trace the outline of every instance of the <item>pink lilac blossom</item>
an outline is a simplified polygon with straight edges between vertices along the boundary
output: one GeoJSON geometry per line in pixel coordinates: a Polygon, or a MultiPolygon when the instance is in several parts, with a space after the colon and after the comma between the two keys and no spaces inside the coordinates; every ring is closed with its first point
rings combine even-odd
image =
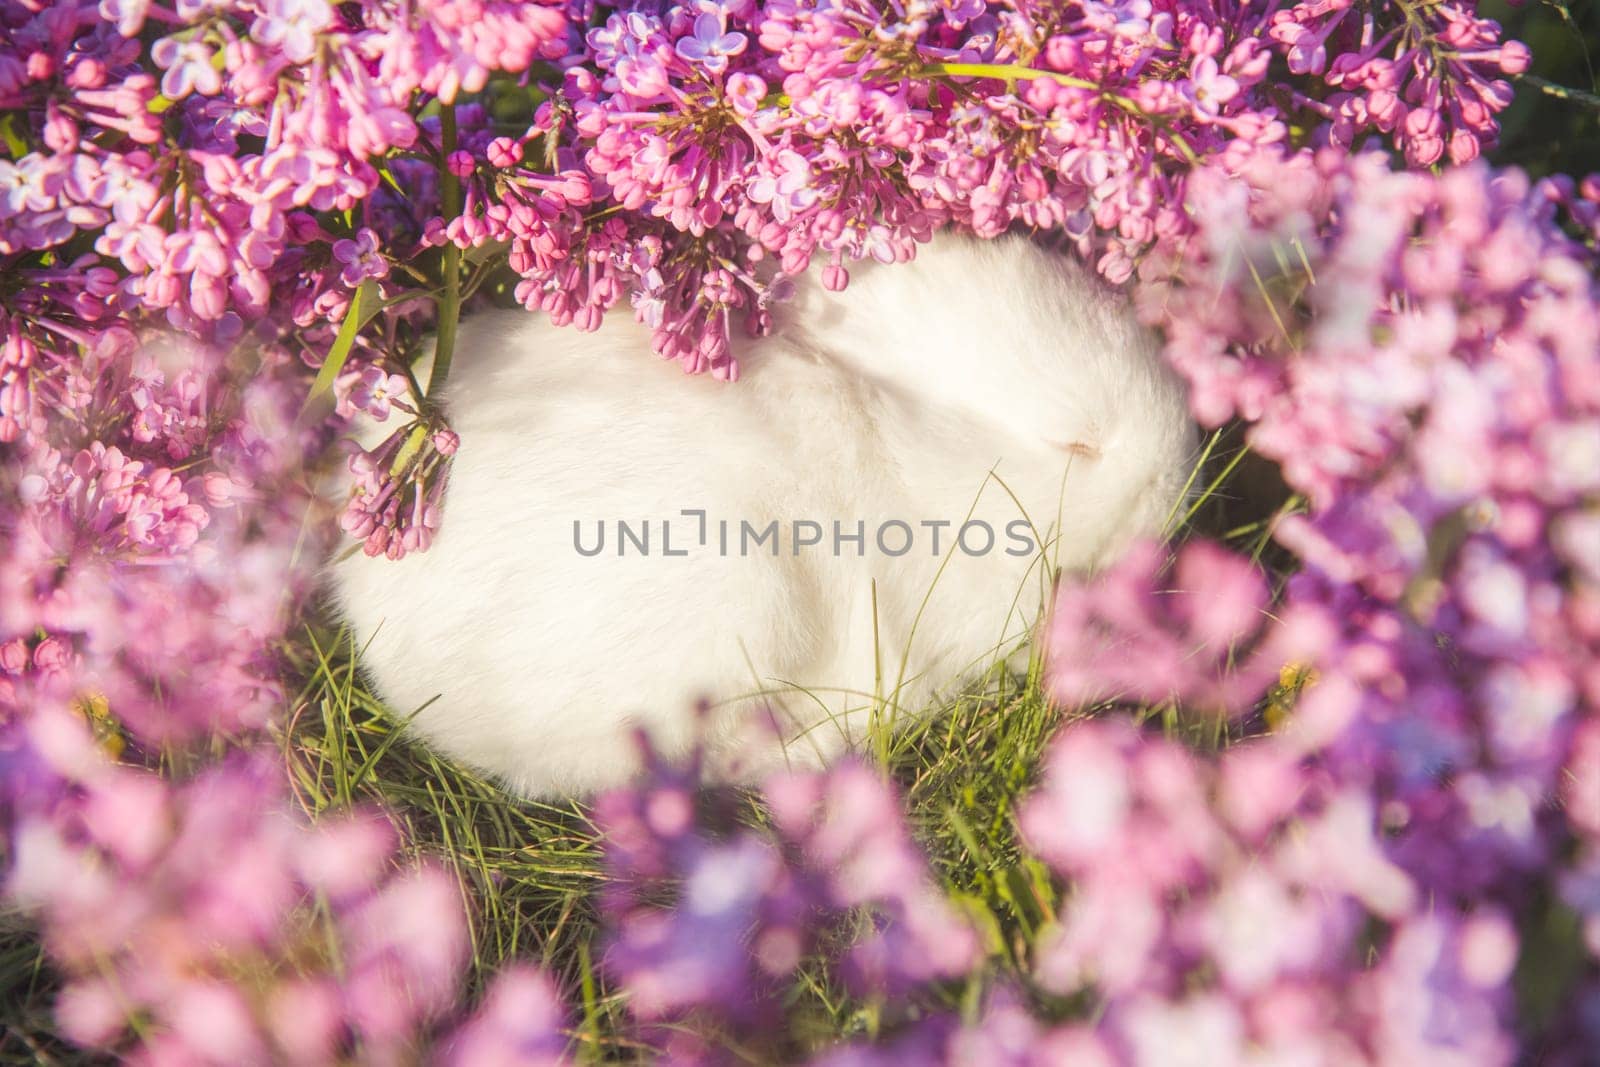
{"type": "Polygon", "coordinates": [[[769,838],[744,830],[722,838],[708,832],[703,814],[697,819],[694,772],[655,766],[646,786],[605,795],[595,807],[611,879],[602,902],[612,930],[602,963],[627,994],[635,1016],[662,1028],[648,1031],[666,1042],[670,1056],[687,1061],[703,1054],[697,1038],[677,1033],[688,1020],[747,1033],[751,1042],[769,1039],[781,1014],[785,987],[807,956],[847,925],[865,925],[870,932],[858,934],[841,965],[842,980],[860,994],[901,997],[923,985],[964,975],[979,959],[977,934],[937,888],[920,853],[909,839],[895,792],[878,772],[858,762],[846,762],[827,772],[777,775],[763,785],[774,828],[769,838]],[[663,907],[660,889],[675,885],[677,900],[663,907]]]}
{"type": "Polygon", "coordinates": [[[330,1062],[352,1047],[377,1060],[398,1054],[428,1032],[431,1022],[451,1003],[466,960],[466,921],[453,880],[437,869],[395,870],[393,830],[384,819],[370,815],[349,816],[310,828],[294,820],[284,806],[282,773],[265,760],[223,764],[185,783],[167,783],[149,771],[107,763],[81,717],[63,707],[37,707],[20,746],[7,752],[8,783],[19,770],[53,780],[60,792],[50,809],[36,809],[31,796],[7,796],[11,850],[5,888],[10,899],[36,912],[46,944],[66,980],[56,1007],[63,1035],[84,1046],[142,1063],[330,1062]]]}
{"type": "MultiPolygon", "coordinates": [[[[1060,800],[1023,827],[1075,885],[1058,942],[1039,961],[1041,981],[1092,984],[1109,1001],[1108,1027],[1119,1026],[1116,1007],[1185,980],[1164,969],[1198,962],[1163,895],[1180,885],[1185,900],[1249,901],[1239,914],[1278,916],[1259,929],[1289,930],[1307,899],[1393,924],[1386,947],[1352,991],[1349,1039],[1374,1061],[1510,1062],[1517,1047],[1508,982],[1519,948],[1512,916],[1553,875],[1580,913],[1593,844],[1589,738],[1596,708],[1593,567],[1570,533],[1593,515],[1592,475],[1568,461],[1590,449],[1596,408],[1596,308],[1591,255],[1553,226],[1552,197],[1520,176],[1472,166],[1429,179],[1390,171],[1380,159],[1324,151],[1258,156],[1231,175],[1201,170],[1190,181],[1191,204],[1228,205],[1205,216],[1180,252],[1145,260],[1144,307],[1169,327],[1169,357],[1190,379],[1201,419],[1244,416],[1252,445],[1276,461],[1311,510],[1279,521],[1275,536],[1302,561],[1254,648],[1286,642],[1266,663],[1294,662],[1313,673],[1281,728],[1250,744],[1298,771],[1274,776],[1299,791],[1281,806],[1309,846],[1300,859],[1272,860],[1271,819],[1255,829],[1247,868],[1216,852],[1217,830],[1188,824],[1208,806],[1195,796],[1138,830],[1150,810],[1088,726],[1068,730],[1057,751],[1060,800]],[[1159,841],[1162,829],[1179,834],[1149,871],[1130,841],[1159,841]]],[[[1193,544],[1179,552],[1174,591],[1140,553],[1094,584],[1064,590],[1051,636],[1055,690],[1069,700],[1161,700],[1161,689],[1226,710],[1251,710],[1270,676],[1237,641],[1264,594],[1242,563],[1198,568],[1193,584],[1180,578],[1193,544]],[[1232,700],[1212,690],[1219,647],[1230,649],[1226,681],[1244,687],[1232,700]],[[1132,676],[1115,650],[1132,650],[1159,669],[1132,676]],[[1189,611],[1231,620],[1209,642],[1189,611]]],[[[1213,958],[1210,967],[1226,982],[1252,972],[1302,982],[1286,961],[1213,958]]],[[[1319,962],[1355,950],[1348,918],[1339,945],[1316,941],[1322,918],[1297,940],[1320,944],[1319,962]]],[[[1205,944],[1228,929],[1220,917],[1195,927],[1205,944]]],[[[1148,758],[1120,739],[1132,769],[1148,758]]],[[[1277,938],[1258,947],[1279,953],[1297,939],[1277,938]]],[[[1243,950],[1241,925],[1224,947],[1243,950]]]]}
{"type": "Polygon", "coordinates": [[[559,1067],[572,1062],[567,1055],[568,1040],[564,1031],[564,1010],[557,990],[545,975],[530,967],[512,964],[496,975],[478,1012],[459,1026],[442,1047],[447,1062],[465,1067],[559,1067]]]}

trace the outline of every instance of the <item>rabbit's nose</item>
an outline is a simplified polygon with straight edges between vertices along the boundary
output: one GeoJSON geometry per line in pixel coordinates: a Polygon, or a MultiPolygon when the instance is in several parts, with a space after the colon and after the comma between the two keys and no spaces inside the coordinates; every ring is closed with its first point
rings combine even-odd
{"type": "Polygon", "coordinates": [[[1048,441],[1051,446],[1069,455],[1090,460],[1100,459],[1102,453],[1099,447],[1090,443],[1078,441],[1048,441]]]}

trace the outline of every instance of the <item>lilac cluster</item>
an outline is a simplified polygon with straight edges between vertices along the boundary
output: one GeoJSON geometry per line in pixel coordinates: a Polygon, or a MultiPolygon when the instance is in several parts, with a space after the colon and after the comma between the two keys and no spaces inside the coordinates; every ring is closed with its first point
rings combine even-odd
{"type": "MultiPolygon", "coordinates": [[[[0,162],[0,253],[15,289],[0,320],[9,340],[0,372],[0,442],[46,438],[44,423],[76,408],[74,373],[92,349],[121,341],[156,317],[207,343],[287,342],[295,360],[317,366],[361,281],[387,279],[389,258],[416,252],[422,219],[409,221],[380,191],[389,156],[411,148],[437,153],[417,116],[424,94],[445,103],[482,89],[490,75],[565,55],[566,14],[551,5],[450,0],[414,5],[367,3],[357,13],[320,0],[183,1],[169,8],[143,0],[53,3],[13,0],[0,7],[0,100],[11,154],[0,162]],[[383,227],[383,249],[373,228],[355,225],[355,212],[383,227]]],[[[391,327],[419,305],[401,300],[382,320],[391,327]]]]}
{"type": "MultiPolygon", "coordinates": [[[[348,465],[357,482],[340,521],[345,532],[363,540],[363,550],[369,555],[383,554],[396,559],[411,551],[426,551],[439,525],[449,462],[459,444],[459,437],[445,426],[417,420],[388,436],[372,450],[356,450],[348,465]]],[[[391,390],[404,390],[404,379],[371,367],[362,377],[397,382],[388,386],[358,382],[349,402],[370,412],[390,403],[391,390]]]]}
{"type": "Polygon", "coordinates": [[[1511,89],[1498,75],[1525,70],[1528,53],[1465,5],[1398,3],[1360,12],[1351,4],[1083,2],[1063,6],[914,0],[885,14],[872,4],[704,0],[694,4],[599,7],[559,86],[522,137],[489,139],[475,155],[466,215],[436,227],[461,246],[511,240],[521,302],[588,329],[626,295],[638,319],[652,327],[656,350],[692,371],[738,376],[728,337],[735,323],[760,334],[782,280],[824,256],[826,285],[845,286],[851,259],[905,260],[934,227],[955,222],[992,237],[1014,223],[1066,233],[1112,281],[1123,281],[1156,239],[1190,231],[1192,222],[1178,210],[1185,173],[1200,159],[1284,141],[1297,123],[1322,142],[1348,144],[1368,133],[1388,134],[1417,166],[1441,158],[1468,161],[1493,140],[1511,89]],[[548,176],[524,166],[528,147],[537,147],[548,176]],[[1270,79],[1275,61],[1287,64],[1287,80],[1270,79]]]}
{"type": "Polygon", "coordinates": [[[1068,707],[1116,699],[1151,706],[1177,703],[1192,712],[1235,714],[1251,705],[1286,666],[1302,662],[1325,646],[1333,631],[1320,613],[1294,609],[1280,611],[1269,626],[1267,589],[1248,560],[1206,541],[1186,544],[1172,567],[1170,584],[1157,578],[1164,552],[1149,541],[1135,546],[1126,561],[1091,586],[1064,586],[1054,602],[1045,640],[1054,651],[1048,682],[1052,697],[1068,707]]]}
{"type": "Polygon", "coordinates": [[[1447,157],[1455,165],[1473,161],[1496,137],[1495,115],[1511,104],[1512,86],[1493,74],[1519,75],[1527,69],[1532,55],[1522,42],[1501,40],[1499,26],[1468,9],[1396,2],[1404,20],[1386,26],[1374,12],[1347,1],[1319,0],[1273,11],[1269,17],[1270,37],[1286,49],[1287,68],[1296,75],[1316,75],[1333,91],[1316,100],[1296,99],[1331,123],[1332,143],[1349,146],[1371,128],[1386,133],[1412,166],[1427,166],[1447,157]]]}
{"type": "MultiPolygon", "coordinates": [[[[418,142],[417,86],[481,85],[488,72],[523,68],[564,33],[559,11],[520,4],[375,5],[361,24],[319,1],[35,3],[0,3],[0,563],[0,793],[6,900],[30,912],[63,983],[56,1019],[63,1038],[144,1062],[327,1062],[353,1054],[376,1061],[401,1058],[459,1014],[468,932],[456,885],[439,870],[403,861],[386,822],[365,817],[307,825],[290,817],[282,768],[260,758],[208,767],[210,755],[255,740],[288,706],[280,653],[329,538],[306,486],[305,460],[327,446],[327,427],[303,411],[309,382],[359,284],[384,280],[389,259],[345,211],[393,219],[395,203],[378,197],[383,155],[418,142]]],[[[377,405],[360,374],[336,388],[341,404],[377,405]]],[[[396,329],[417,307],[400,302],[381,323],[396,329]]]]}
{"type": "Polygon", "coordinates": [[[1053,689],[1069,703],[1118,698],[1247,720],[1266,698],[1272,732],[1203,766],[1168,742],[1098,723],[1070,728],[1057,745],[1047,786],[1023,818],[1026,836],[1073,885],[1057,939],[1037,959],[1039,980],[1062,989],[1094,988],[1106,1003],[1105,1036],[1142,1063],[1136,1021],[1147,1011],[1187,1013],[1215,1037],[1333,1062],[1510,1062],[1521,1041],[1509,983],[1524,938],[1548,921],[1547,900],[1585,928],[1588,984],[1566,991],[1573,1062],[1596,1043],[1596,833],[1600,794],[1594,750],[1600,700],[1600,512],[1600,324],[1591,250],[1567,239],[1557,216],[1571,187],[1470,166],[1432,178],[1390,171],[1383,159],[1325,151],[1259,156],[1232,174],[1196,171],[1188,187],[1198,232],[1182,246],[1144,261],[1143,307],[1168,327],[1168,359],[1189,377],[1202,419],[1245,418],[1249,439],[1311,506],[1273,527],[1302,568],[1269,611],[1264,579],[1205,543],[1185,545],[1168,574],[1153,551],[1136,553],[1099,582],[1063,590],[1051,630],[1053,689]],[[1360,955],[1373,961],[1356,982],[1349,974],[1360,955]],[[1306,1030],[1279,1033],[1283,1018],[1299,1019],[1306,1030]]]}
{"type": "Polygon", "coordinates": [[[266,349],[254,367],[241,367],[211,347],[174,339],[141,345],[127,327],[113,325],[96,334],[68,329],[81,351],[32,352],[40,365],[35,384],[59,403],[56,413],[7,449],[0,475],[10,505],[0,515],[4,565],[0,575],[0,722],[17,722],[33,707],[64,705],[91,693],[115,706],[119,722],[147,746],[259,728],[282,708],[285,698],[274,664],[273,645],[292,619],[298,593],[306,584],[306,565],[295,560],[293,538],[305,515],[306,502],[292,480],[300,459],[292,430],[294,396],[266,349]]]}
{"type": "Polygon", "coordinates": [[[1271,1061],[1324,1063],[1507,1062],[1513,1045],[1505,1028],[1518,939],[1505,911],[1486,904],[1466,913],[1422,905],[1416,885],[1386,852],[1370,795],[1307,771],[1284,746],[1268,739],[1237,744],[1213,764],[1202,763],[1174,742],[1143,736],[1123,722],[1090,722],[1066,731],[1049,758],[1045,783],[1020,815],[1025,838],[1071,885],[1054,932],[1040,943],[1034,972],[1043,986],[1064,994],[1094,988],[1106,1005],[1095,1029],[1109,1063],[1246,1062],[1249,1049],[1271,1061]],[[1373,940],[1372,923],[1389,924],[1380,942],[1373,940]],[[1447,1029],[1430,1020],[1450,1017],[1447,1029]]]}
{"type": "Polygon", "coordinates": [[[377,1063],[406,1052],[454,1004],[468,954],[465,918],[454,881],[438,868],[395,869],[393,828],[377,815],[350,815],[308,827],[288,813],[281,770],[262,760],[222,763],[177,786],[141,768],[112,765],[82,716],[39,710],[19,744],[5,754],[10,861],[5,888],[11,900],[35,912],[52,959],[66,981],[55,1004],[59,1033],[82,1046],[123,1055],[135,1063],[325,1063],[354,1048],[377,1063]],[[35,805],[45,780],[56,790],[50,808],[35,805]]]}
{"type": "Polygon", "coordinates": [[[825,773],[787,773],[768,778],[763,788],[770,824],[766,833],[746,828],[718,836],[708,826],[733,819],[698,810],[693,771],[657,766],[646,786],[605,795],[596,808],[610,880],[601,901],[611,932],[601,965],[627,995],[630,1012],[673,1062],[716,1062],[724,1052],[704,1035],[721,1034],[720,1040],[784,1052],[783,1002],[802,965],[843,944],[836,974],[850,993],[906,1001],[919,987],[965,974],[979,959],[977,934],[934,883],[925,861],[906,833],[899,801],[880,773],[860,763],[847,762],[825,773]]]}
{"type": "MultiPolygon", "coordinates": [[[[153,312],[206,339],[234,341],[247,330],[293,336],[316,366],[361,282],[374,282],[363,316],[381,325],[339,352],[352,371],[400,372],[407,320],[427,315],[427,277],[391,273],[428,248],[508,243],[519,301],[586,329],[624,298],[653,331],[657,350],[688,368],[735,378],[731,329],[764,332],[784,281],[822,253],[828,285],[847,285],[849,259],[904,260],[934,227],[953,221],[992,236],[1014,223],[1061,229],[1116,282],[1157,239],[1189,232],[1192,221],[1176,209],[1187,172],[1198,160],[1282,141],[1296,125],[1333,144],[1384,131],[1419,165],[1438,159],[1437,143],[1461,161],[1492,141],[1510,90],[1497,75],[1523,69],[1528,53],[1463,4],[1397,5],[1366,14],[1344,5],[1081,3],[1060,16],[1024,5],[916,2],[886,21],[873,6],[733,3],[627,7],[435,0],[420,5],[255,0],[42,4],[13,0],[3,12],[11,43],[0,65],[0,106],[14,115],[11,159],[0,162],[0,255],[20,257],[27,297],[17,329],[42,352],[54,351],[51,317],[96,322],[153,312]],[[490,91],[508,75],[535,88],[536,112],[510,128],[461,95],[490,91]],[[1287,96],[1267,74],[1279,56],[1289,72],[1287,96]]],[[[397,556],[428,544],[443,464],[404,464],[384,477],[404,484],[388,495],[367,462],[345,526],[372,552],[397,556]]],[[[17,366],[3,378],[0,431],[53,410],[47,382],[17,366]]],[[[458,256],[445,255],[441,319],[459,314],[458,256]]],[[[336,375],[341,400],[361,373],[336,375]]]]}

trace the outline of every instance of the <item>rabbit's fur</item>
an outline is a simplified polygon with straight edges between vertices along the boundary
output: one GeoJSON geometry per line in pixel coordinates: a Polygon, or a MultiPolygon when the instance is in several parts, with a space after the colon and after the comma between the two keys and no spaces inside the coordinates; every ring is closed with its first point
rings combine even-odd
{"type": "MultiPolygon", "coordinates": [[[[1076,264],[1015,237],[986,242],[944,234],[904,265],[858,267],[846,292],[826,293],[811,275],[777,312],[774,334],[738,349],[744,376],[735,386],[685,374],[649,355],[646,329],[615,312],[595,334],[555,328],[526,312],[486,313],[463,322],[444,406],[461,439],[434,547],[396,562],[354,555],[333,568],[333,587],[380,695],[428,741],[527,795],[579,794],[624,782],[639,766],[632,733],[641,726],[668,757],[704,741],[711,776],[744,778],[783,763],[815,765],[865,736],[871,722],[916,715],[1030,633],[1050,589],[1053,568],[1083,573],[1109,561],[1136,535],[1158,533],[1183,492],[1195,439],[1182,389],[1125,303],[1076,264]],[[972,555],[954,543],[959,526],[982,519],[995,533],[993,549],[972,555]],[[894,519],[911,528],[911,551],[891,557],[875,542],[880,525],[894,519]],[[757,532],[779,520],[778,555],[764,542],[741,555],[741,520],[757,532]],[[650,555],[619,542],[616,520],[650,528],[650,555]],[[822,543],[796,548],[793,521],[819,523],[822,543]],[[587,550],[605,522],[605,551],[589,558],[575,548],[574,523],[587,550]],[[865,523],[865,550],[834,540],[833,521],[848,535],[865,523]],[[944,520],[936,556],[928,523],[944,520]],[[720,553],[719,522],[728,522],[728,554],[720,553]],[[675,553],[663,555],[662,520],[675,553]]],[[[886,548],[900,550],[906,533],[890,527],[886,548]]],[[[976,553],[985,537],[973,526],[966,546],[976,553]]]]}

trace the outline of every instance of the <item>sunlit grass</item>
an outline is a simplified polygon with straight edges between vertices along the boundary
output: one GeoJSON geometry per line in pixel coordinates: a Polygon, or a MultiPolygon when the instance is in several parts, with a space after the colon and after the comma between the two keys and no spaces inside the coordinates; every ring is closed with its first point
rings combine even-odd
{"type": "MultiPolygon", "coordinates": [[[[560,979],[584,1016],[576,1022],[580,1051],[596,1058],[625,1058],[637,1052],[621,1029],[622,1013],[593,964],[601,953],[593,894],[601,879],[598,835],[582,803],[547,804],[522,800],[404,736],[403,717],[390,713],[364,685],[349,638],[341,630],[308,631],[295,662],[307,679],[281,742],[298,804],[311,816],[371,803],[390,811],[413,851],[446,865],[456,876],[471,918],[474,975],[478,983],[513,957],[538,961],[560,979]]],[[[1049,908],[1043,874],[1019,857],[1011,821],[1012,805],[1026,786],[1056,717],[1042,697],[1035,672],[1031,679],[1001,679],[1002,692],[958,701],[942,715],[895,735],[886,771],[902,785],[915,830],[949,887],[990,935],[998,972],[1014,972],[1049,908]]],[[[819,960],[797,982],[790,1008],[798,1041],[816,1046],[872,1028],[872,1006],[846,998],[819,960]]],[[[751,797],[745,817],[758,824],[762,814],[751,797]]]]}
{"type": "MultiPolygon", "coordinates": [[[[526,801],[404,736],[404,717],[391,713],[367,688],[357,665],[358,653],[345,630],[308,628],[292,654],[294,667],[306,680],[281,740],[296,802],[310,816],[355,805],[378,805],[391,815],[412,851],[446,865],[457,876],[472,932],[474,980],[479,982],[512,958],[537,961],[574,990],[596,985],[591,965],[595,918],[591,895],[600,878],[596,832],[580,803],[551,804],[526,801]]],[[[615,1028],[611,998],[597,997],[587,1007],[586,1029],[605,1046],[615,1028]]]]}
{"type": "Polygon", "coordinates": [[[14,916],[0,914],[0,1064],[32,1064],[58,1062],[72,1057],[71,1050],[54,1037],[49,1005],[53,984],[38,943],[27,926],[14,916]]]}

